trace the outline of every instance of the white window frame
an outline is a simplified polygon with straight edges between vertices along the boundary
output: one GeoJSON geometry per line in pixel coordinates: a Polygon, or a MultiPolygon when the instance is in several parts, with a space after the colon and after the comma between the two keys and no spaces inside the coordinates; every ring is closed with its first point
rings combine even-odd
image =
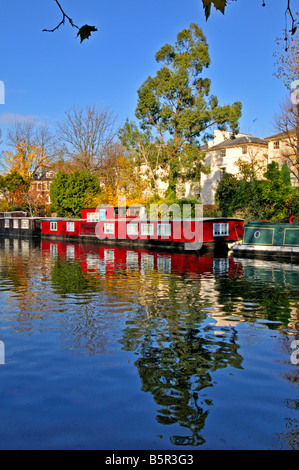
{"type": "Polygon", "coordinates": [[[111,234],[115,235],[114,234],[115,227],[113,223],[104,223],[104,234],[111,234]]]}
{"type": "Polygon", "coordinates": [[[18,229],[19,227],[19,223],[18,219],[13,219],[13,227],[14,229],[18,229]]]}
{"type": "Polygon", "coordinates": [[[100,213],[98,212],[91,212],[87,213],[87,221],[88,223],[99,222],[100,220],[100,213]]]}
{"type": "Polygon", "coordinates": [[[23,229],[28,230],[29,228],[29,220],[27,219],[22,219],[21,222],[21,229],[23,229]]]}
{"type": "Polygon", "coordinates": [[[50,231],[57,231],[57,222],[50,222],[50,231]]]}
{"type": "Polygon", "coordinates": [[[51,242],[50,247],[50,255],[53,256],[53,257],[58,255],[58,245],[56,244],[52,244],[51,242]]]}
{"type": "Polygon", "coordinates": [[[141,224],[141,235],[144,236],[153,236],[154,234],[154,224],[141,224]]]}
{"type": "Polygon", "coordinates": [[[133,236],[137,236],[138,234],[138,224],[133,224],[129,223],[128,225],[127,223],[127,235],[133,236]]]}
{"type": "Polygon", "coordinates": [[[66,230],[69,232],[75,232],[75,223],[73,222],[67,222],[67,226],[66,230]]]}
{"type": "Polygon", "coordinates": [[[9,228],[10,226],[9,222],[9,218],[5,218],[4,223],[4,228],[9,228]]]}
{"type": "Polygon", "coordinates": [[[165,236],[167,237],[171,236],[171,224],[158,224],[157,228],[159,237],[160,236],[165,236]]]}
{"type": "Polygon", "coordinates": [[[228,236],[229,234],[229,224],[227,223],[214,223],[213,226],[213,235],[214,237],[223,236],[228,236]]]}
{"type": "Polygon", "coordinates": [[[66,255],[67,259],[73,260],[74,258],[75,260],[75,246],[73,245],[67,245],[66,250],[66,255]]]}
{"type": "Polygon", "coordinates": [[[273,142],[273,149],[276,150],[280,149],[280,142],[281,141],[277,140],[273,142]]]}

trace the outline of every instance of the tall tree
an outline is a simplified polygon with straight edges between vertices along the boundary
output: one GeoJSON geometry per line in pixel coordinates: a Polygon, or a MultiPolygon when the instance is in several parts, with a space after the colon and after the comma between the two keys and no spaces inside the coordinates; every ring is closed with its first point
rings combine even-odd
{"type": "Polygon", "coordinates": [[[58,123],[58,137],[60,141],[64,146],[63,150],[67,156],[79,169],[96,173],[100,168],[114,143],[117,132],[116,127],[116,119],[114,115],[111,111],[98,109],[95,105],[91,106],[88,105],[84,107],[74,107],[65,113],[65,119],[58,123]]]}
{"type": "Polygon", "coordinates": [[[274,123],[276,128],[282,135],[280,152],[283,160],[288,162],[289,169],[299,184],[299,106],[293,103],[288,96],[280,105],[280,110],[275,119],[274,123]]]}
{"type": "Polygon", "coordinates": [[[277,49],[274,55],[276,59],[275,64],[276,70],[274,75],[283,82],[289,93],[288,98],[280,105],[280,112],[276,118],[276,126],[279,131],[284,133],[285,135],[291,162],[295,167],[295,174],[293,166],[292,171],[298,179],[299,159],[299,33],[297,30],[291,38],[288,48],[284,47],[284,40],[280,38],[277,39],[277,49]]]}
{"type": "Polygon", "coordinates": [[[220,106],[217,97],[210,94],[210,79],[202,77],[202,71],[210,66],[210,60],[207,42],[201,28],[196,24],[191,24],[189,28],[178,33],[175,45],[166,44],[156,53],[156,62],[163,64],[154,77],[149,76],[139,89],[136,116],[140,124],[139,132],[127,123],[121,132],[120,137],[125,146],[131,141],[132,147],[132,129],[134,129],[135,151],[139,148],[135,143],[144,141],[140,134],[146,134],[147,140],[154,144],[156,149],[163,152],[165,161],[168,165],[169,177],[169,190],[175,192],[177,180],[199,180],[200,172],[205,169],[203,164],[204,154],[199,148],[200,140],[209,137],[211,131],[216,124],[218,128],[225,129],[229,126],[233,133],[238,131],[238,120],[241,115],[241,102],[236,102],[231,105],[220,106]]]}

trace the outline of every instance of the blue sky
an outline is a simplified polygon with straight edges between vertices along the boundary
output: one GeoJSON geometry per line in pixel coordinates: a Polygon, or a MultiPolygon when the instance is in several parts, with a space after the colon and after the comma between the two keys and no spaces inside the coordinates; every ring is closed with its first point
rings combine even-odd
{"type": "Polygon", "coordinates": [[[206,23],[200,0],[61,0],[62,5],[76,25],[91,24],[99,29],[91,38],[81,43],[76,37],[76,31],[67,24],[54,33],[43,32],[42,29],[55,27],[61,19],[59,10],[53,0],[11,0],[7,2],[2,1],[0,22],[1,30],[0,48],[1,58],[0,78],[5,84],[5,104],[0,105],[0,128],[4,131],[13,121],[28,117],[47,124],[54,129],[57,121],[63,118],[64,112],[74,105],[94,104],[114,112],[121,124],[128,117],[133,120],[137,101],[137,90],[148,76],[155,73],[158,67],[155,61],[155,53],[166,43],[174,44],[177,33],[194,22],[201,26],[208,40],[211,59],[211,65],[206,74],[212,81],[212,91],[222,104],[241,101],[243,105],[240,132],[253,133],[253,119],[255,136],[265,137],[274,133],[273,118],[286,94],[285,86],[273,75],[275,69],[274,65],[275,37],[282,36],[285,24],[284,13],[286,0],[266,0],[266,7],[262,7],[262,0],[240,0],[230,2],[224,15],[214,10],[206,23]]]}

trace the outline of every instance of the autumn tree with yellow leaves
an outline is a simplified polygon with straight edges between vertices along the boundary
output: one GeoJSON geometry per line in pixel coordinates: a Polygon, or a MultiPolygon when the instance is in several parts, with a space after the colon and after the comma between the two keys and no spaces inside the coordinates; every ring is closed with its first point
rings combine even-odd
{"type": "Polygon", "coordinates": [[[29,120],[14,123],[12,127],[8,130],[6,139],[7,145],[13,150],[7,150],[4,154],[4,160],[2,164],[6,173],[16,171],[24,178],[29,181],[41,170],[53,162],[54,157],[53,152],[54,144],[54,139],[47,126],[43,125],[37,125],[33,120],[29,120]]]}
{"type": "Polygon", "coordinates": [[[127,205],[142,204],[146,202],[147,198],[146,196],[148,187],[148,183],[140,169],[136,164],[133,157],[126,150],[121,144],[115,144],[110,150],[109,154],[104,162],[103,162],[98,174],[101,187],[101,192],[92,199],[92,203],[96,206],[102,204],[109,204],[114,207],[118,207],[118,199],[125,196],[127,205]]]}
{"type": "Polygon", "coordinates": [[[38,171],[50,164],[49,159],[41,147],[27,142],[19,142],[15,144],[15,149],[13,152],[7,151],[5,159],[7,167],[8,167],[10,172],[16,171],[26,180],[30,181],[38,171]]]}

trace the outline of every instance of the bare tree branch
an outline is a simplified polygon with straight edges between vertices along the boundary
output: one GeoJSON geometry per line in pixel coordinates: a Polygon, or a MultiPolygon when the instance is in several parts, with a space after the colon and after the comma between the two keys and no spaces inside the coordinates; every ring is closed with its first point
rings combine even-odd
{"type": "Polygon", "coordinates": [[[66,19],[68,20],[72,27],[79,29],[79,27],[73,23],[72,19],[66,14],[58,0],[54,0],[57,5],[62,13],[63,16],[61,21],[55,28],[51,29],[43,29],[43,31],[48,32],[53,32],[58,29],[59,29],[60,26],[64,24],[66,19]]]}

